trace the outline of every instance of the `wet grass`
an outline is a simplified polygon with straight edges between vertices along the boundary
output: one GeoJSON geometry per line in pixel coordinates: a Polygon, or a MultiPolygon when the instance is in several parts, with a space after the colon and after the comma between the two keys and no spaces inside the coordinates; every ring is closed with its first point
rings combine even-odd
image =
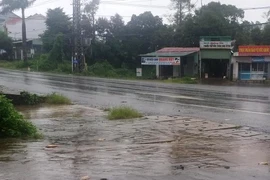
{"type": "Polygon", "coordinates": [[[45,96],[45,103],[55,105],[71,105],[72,103],[70,99],[63,95],[55,93],[51,93],[53,94],[49,94],[45,96]]]}
{"type": "Polygon", "coordinates": [[[110,110],[108,115],[108,119],[113,120],[130,119],[138,118],[142,117],[142,114],[140,113],[136,110],[129,107],[125,107],[124,106],[120,107],[117,107],[110,110]]]}

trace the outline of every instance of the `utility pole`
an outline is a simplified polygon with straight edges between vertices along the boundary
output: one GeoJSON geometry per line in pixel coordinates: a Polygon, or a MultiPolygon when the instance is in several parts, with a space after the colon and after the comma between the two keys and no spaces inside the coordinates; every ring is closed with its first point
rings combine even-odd
{"type": "Polygon", "coordinates": [[[81,20],[81,0],[73,0],[73,41],[74,45],[73,50],[72,64],[73,68],[74,71],[78,71],[80,72],[84,70],[85,62],[83,50],[82,39],[81,20]]]}
{"type": "Polygon", "coordinates": [[[201,0],[201,8],[203,5],[203,0],[201,0]]]}

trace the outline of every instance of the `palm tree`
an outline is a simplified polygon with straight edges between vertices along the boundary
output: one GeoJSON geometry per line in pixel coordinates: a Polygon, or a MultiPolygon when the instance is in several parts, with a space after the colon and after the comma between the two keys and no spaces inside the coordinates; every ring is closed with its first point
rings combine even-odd
{"type": "Polygon", "coordinates": [[[25,9],[31,6],[36,0],[3,0],[0,2],[1,12],[5,14],[16,10],[21,10],[22,16],[22,40],[23,58],[24,62],[27,62],[27,44],[26,39],[27,41],[26,32],[25,15],[25,9]]]}

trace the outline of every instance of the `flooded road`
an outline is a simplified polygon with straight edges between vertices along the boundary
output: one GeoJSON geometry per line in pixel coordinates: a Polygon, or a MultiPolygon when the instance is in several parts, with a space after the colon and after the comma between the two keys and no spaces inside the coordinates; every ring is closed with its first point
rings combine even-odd
{"type": "Polygon", "coordinates": [[[217,123],[205,120],[178,116],[148,116],[141,119],[118,121],[110,121],[106,119],[106,113],[100,110],[83,106],[76,105],[72,106],[29,108],[18,108],[22,113],[36,125],[44,135],[44,139],[36,141],[22,140],[0,140],[0,180],[78,180],[82,177],[88,176],[93,180],[104,178],[111,180],[131,180],[144,179],[169,180],[180,179],[227,179],[253,179],[268,180],[270,175],[269,166],[259,166],[258,162],[270,161],[270,135],[256,132],[244,127],[240,128],[234,125],[217,123]],[[58,146],[55,148],[45,148],[50,144],[58,146]]]}
{"type": "Polygon", "coordinates": [[[45,93],[58,92],[67,96],[77,103],[93,107],[113,107],[119,105],[129,105],[148,115],[177,115],[202,118],[218,122],[227,122],[233,124],[252,127],[257,130],[270,133],[270,87],[254,87],[222,86],[192,85],[167,84],[147,81],[134,81],[107,79],[84,77],[79,77],[68,75],[57,75],[6,70],[0,69],[0,84],[12,89],[16,89],[24,90],[36,93],[45,93]]]}

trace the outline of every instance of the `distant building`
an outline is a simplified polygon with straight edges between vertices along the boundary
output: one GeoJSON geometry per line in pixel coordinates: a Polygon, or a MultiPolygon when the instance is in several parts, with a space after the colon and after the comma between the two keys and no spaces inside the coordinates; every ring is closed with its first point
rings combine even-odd
{"type": "Polygon", "coordinates": [[[270,45],[258,46],[253,46],[239,46],[238,51],[239,52],[235,53],[232,59],[233,75],[233,80],[235,81],[239,80],[244,81],[259,81],[263,80],[270,79],[270,45]]]}
{"type": "Polygon", "coordinates": [[[4,15],[2,14],[0,14],[0,31],[8,32],[7,31],[6,22],[12,19],[16,19],[20,18],[20,17],[13,13],[8,13],[4,15]]]}
{"type": "MultiPolygon", "coordinates": [[[[36,14],[26,18],[26,26],[27,40],[39,39],[40,38],[39,35],[43,34],[47,27],[45,21],[46,21],[46,17],[42,15],[38,14],[36,14]]],[[[22,20],[21,18],[17,16],[18,17],[9,17],[6,21],[6,25],[9,37],[10,37],[14,40],[21,40],[22,38],[22,20]]]]}
{"type": "MultiPolygon", "coordinates": [[[[36,14],[26,18],[25,23],[26,21],[27,48],[28,50],[27,54],[29,58],[33,57],[35,53],[41,52],[42,48],[42,42],[40,39],[40,35],[44,33],[44,32],[47,28],[45,21],[46,21],[46,17],[42,15],[38,14],[36,14]]],[[[22,59],[22,18],[13,13],[9,13],[5,15],[0,15],[0,30],[5,31],[8,35],[9,37],[13,39],[14,49],[14,56],[13,54],[14,59],[22,59]]]]}

